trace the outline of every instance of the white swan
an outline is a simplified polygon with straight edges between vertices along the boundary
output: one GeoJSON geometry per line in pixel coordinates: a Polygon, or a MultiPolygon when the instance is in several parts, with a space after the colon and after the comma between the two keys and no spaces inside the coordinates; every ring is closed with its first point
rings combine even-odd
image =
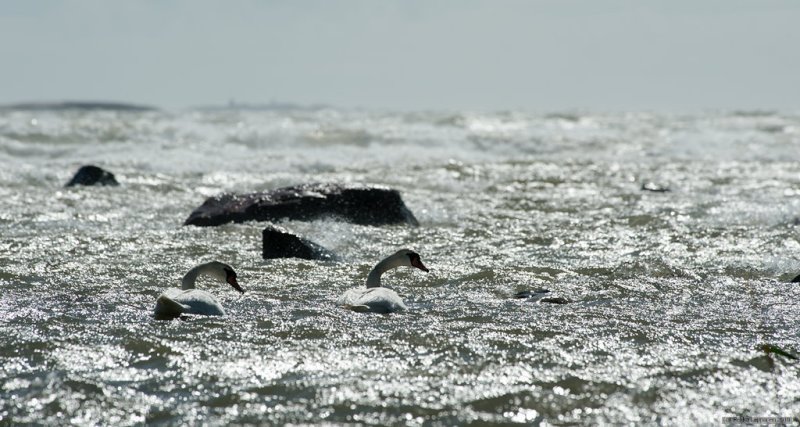
{"type": "Polygon", "coordinates": [[[369,274],[366,283],[366,288],[357,288],[348,290],[337,300],[338,304],[343,305],[355,311],[364,312],[389,313],[407,309],[401,297],[392,290],[381,287],[381,275],[391,269],[404,266],[415,267],[423,271],[428,272],[427,268],[423,265],[418,254],[408,249],[402,249],[378,263],[369,274]]]}
{"type": "Polygon", "coordinates": [[[217,261],[213,261],[195,267],[188,271],[182,281],[182,289],[172,288],[167,290],[158,297],[154,311],[157,318],[173,318],[185,314],[218,315],[225,315],[224,310],[219,302],[208,292],[195,289],[195,282],[202,273],[229,284],[239,292],[244,293],[243,289],[238,284],[235,271],[228,265],[217,261]]]}

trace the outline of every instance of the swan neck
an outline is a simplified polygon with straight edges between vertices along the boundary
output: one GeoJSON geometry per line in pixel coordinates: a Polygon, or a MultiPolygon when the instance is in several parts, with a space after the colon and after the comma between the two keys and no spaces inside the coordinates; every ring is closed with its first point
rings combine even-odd
{"type": "Polygon", "coordinates": [[[397,267],[396,263],[394,261],[393,257],[390,257],[383,260],[376,265],[371,271],[368,276],[366,284],[366,288],[381,287],[381,278],[382,274],[391,269],[397,267]]]}
{"type": "Polygon", "coordinates": [[[195,283],[198,277],[202,272],[205,265],[201,265],[193,268],[187,272],[182,281],[182,289],[184,290],[195,289],[195,283]]]}

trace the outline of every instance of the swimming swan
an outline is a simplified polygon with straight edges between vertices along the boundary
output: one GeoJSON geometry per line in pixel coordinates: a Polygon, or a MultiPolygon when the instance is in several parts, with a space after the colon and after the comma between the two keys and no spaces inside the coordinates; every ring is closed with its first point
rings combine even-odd
{"type": "Polygon", "coordinates": [[[380,275],[391,269],[404,266],[415,267],[423,271],[428,272],[427,268],[422,264],[419,254],[407,249],[402,249],[378,263],[369,274],[366,283],[366,288],[357,288],[348,290],[337,300],[338,304],[343,305],[355,311],[364,312],[389,313],[407,309],[401,297],[392,290],[381,287],[380,275]]]}
{"type": "Polygon", "coordinates": [[[188,271],[182,281],[182,289],[172,288],[167,290],[158,297],[154,311],[157,318],[173,318],[185,314],[218,315],[225,315],[224,310],[220,303],[208,292],[195,289],[195,283],[198,277],[203,274],[207,275],[229,284],[239,292],[244,293],[244,291],[239,285],[236,279],[236,272],[228,265],[217,261],[213,261],[195,267],[188,271]]]}

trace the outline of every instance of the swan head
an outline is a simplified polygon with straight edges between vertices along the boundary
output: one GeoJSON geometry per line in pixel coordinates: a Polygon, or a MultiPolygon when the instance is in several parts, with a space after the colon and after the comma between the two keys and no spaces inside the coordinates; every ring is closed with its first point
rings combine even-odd
{"type": "Polygon", "coordinates": [[[227,283],[240,293],[244,293],[244,291],[237,282],[237,275],[233,268],[226,264],[218,261],[213,261],[205,265],[207,266],[207,273],[213,276],[219,280],[227,283]]]}
{"type": "Polygon", "coordinates": [[[237,276],[235,271],[232,268],[228,267],[225,270],[226,277],[225,281],[229,284],[236,290],[241,293],[245,292],[240,286],[237,281],[237,276]]]}
{"type": "Polygon", "coordinates": [[[403,266],[415,267],[425,272],[429,271],[422,262],[419,254],[409,249],[400,249],[395,255],[400,261],[403,266]]]}
{"type": "Polygon", "coordinates": [[[367,278],[366,285],[367,288],[381,287],[381,275],[391,269],[404,266],[417,268],[425,272],[429,271],[422,262],[419,254],[409,249],[402,249],[379,262],[370,272],[367,278]]]}

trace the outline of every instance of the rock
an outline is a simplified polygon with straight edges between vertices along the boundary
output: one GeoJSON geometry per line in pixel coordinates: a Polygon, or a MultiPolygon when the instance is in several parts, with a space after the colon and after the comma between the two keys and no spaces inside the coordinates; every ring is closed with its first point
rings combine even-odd
{"type": "Polygon", "coordinates": [[[546,297],[544,296],[551,292],[547,289],[541,288],[537,288],[539,289],[521,291],[514,294],[515,298],[525,299],[529,299],[534,302],[546,303],[561,304],[566,304],[570,302],[570,301],[562,297],[546,297]]]}
{"type": "Polygon", "coordinates": [[[81,167],[66,185],[68,187],[78,185],[102,185],[115,186],[119,185],[112,173],[93,165],[87,165],[81,167]]]}
{"type": "Polygon", "coordinates": [[[800,275],[799,275],[795,277],[789,282],[794,283],[800,283],[800,275]]]}
{"type": "Polygon", "coordinates": [[[663,193],[664,192],[669,192],[671,191],[668,187],[657,184],[653,182],[647,182],[642,184],[641,189],[642,191],[659,192],[663,193]]]}
{"type": "Polygon", "coordinates": [[[334,260],[337,258],[335,254],[329,250],[315,243],[303,238],[301,238],[281,228],[269,226],[262,231],[262,256],[264,259],[287,258],[295,257],[304,259],[325,260],[334,260]]]}
{"type": "Polygon", "coordinates": [[[529,298],[540,297],[545,294],[550,292],[548,289],[540,288],[532,291],[530,290],[521,291],[514,294],[514,298],[529,298]]]}
{"type": "Polygon", "coordinates": [[[367,225],[405,224],[418,225],[418,221],[404,203],[398,191],[381,187],[351,186],[332,184],[306,184],[297,186],[280,188],[270,191],[246,194],[223,194],[209,198],[199,207],[195,209],[185,221],[183,225],[214,226],[232,222],[239,223],[247,221],[278,221],[283,219],[309,221],[325,217],[334,217],[358,224],[367,225]]]}
{"type": "Polygon", "coordinates": [[[561,297],[555,297],[553,298],[544,298],[539,301],[542,303],[565,304],[569,303],[570,301],[565,298],[561,297]]]}

